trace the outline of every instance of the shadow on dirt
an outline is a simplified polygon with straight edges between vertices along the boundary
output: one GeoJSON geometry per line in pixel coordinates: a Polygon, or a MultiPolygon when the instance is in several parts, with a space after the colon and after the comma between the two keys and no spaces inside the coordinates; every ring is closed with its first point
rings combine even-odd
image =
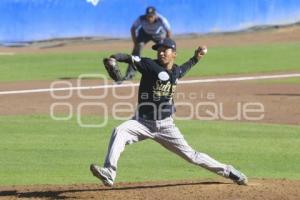
{"type": "Polygon", "coordinates": [[[90,192],[113,191],[121,191],[132,190],[147,189],[160,188],[171,187],[182,186],[203,185],[229,184],[231,183],[215,182],[194,182],[192,183],[180,183],[162,184],[156,185],[126,186],[122,186],[122,185],[110,188],[102,186],[98,188],[89,188],[88,186],[84,186],[81,190],[80,188],[76,189],[74,185],[74,189],[56,189],[50,190],[48,189],[44,191],[20,191],[14,190],[0,191],[0,197],[6,197],[27,198],[37,198],[58,199],[70,199],[74,197],[69,197],[63,194],[65,193],[69,193],[90,192]]]}

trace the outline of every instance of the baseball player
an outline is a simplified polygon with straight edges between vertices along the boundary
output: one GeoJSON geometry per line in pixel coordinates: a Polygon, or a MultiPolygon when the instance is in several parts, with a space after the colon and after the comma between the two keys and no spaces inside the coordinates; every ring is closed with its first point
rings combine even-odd
{"type": "Polygon", "coordinates": [[[116,65],[117,61],[132,64],[142,75],[139,86],[137,111],[132,119],[125,122],[120,125],[113,130],[103,168],[93,164],[90,167],[92,174],[98,178],[107,186],[112,186],[116,177],[117,169],[117,163],[121,154],[124,150],[126,145],[132,144],[149,138],[159,143],[165,148],[181,157],[191,163],[202,167],[217,174],[230,179],[240,185],[247,185],[247,177],[230,165],[224,164],[214,159],[207,154],[196,151],[189,145],[180,131],[173,122],[172,115],[175,110],[173,99],[174,92],[175,92],[178,79],[182,78],[205,54],[207,50],[205,46],[200,46],[189,60],[179,67],[174,63],[176,56],[176,44],[171,38],[166,38],[151,48],[157,51],[157,59],[155,60],[148,58],[142,58],[125,54],[115,54],[104,60],[105,65],[116,65]]]}
{"type": "MultiPolygon", "coordinates": [[[[145,14],[138,17],[138,18],[133,24],[131,28],[131,35],[134,46],[132,53],[132,55],[140,56],[143,46],[150,41],[152,41],[156,43],[165,38],[170,38],[171,36],[171,30],[170,25],[167,19],[158,13],[157,13],[155,8],[151,6],[146,9],[146,13],[145,14]]],[[[129,64],[125,76],[123,80],[128,80],[132,78],[135,74],[135,70],[133,66],[129,64]]]]}

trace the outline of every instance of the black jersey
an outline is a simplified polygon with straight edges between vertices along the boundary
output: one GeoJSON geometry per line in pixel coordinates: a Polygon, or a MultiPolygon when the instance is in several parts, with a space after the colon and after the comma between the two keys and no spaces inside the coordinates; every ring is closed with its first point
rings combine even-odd
{"type": "Polygon", "coordinates": [[[147,58],[141,58],[141,60],[135,63],[136,68],[142,75],[140,82],[138,98],[138,116],[144,118],[144,119],[157,120],[163,119],[170,116],[175,112],[175,108],[173,98],[174,94],[176,90],[177,82],[180,78],[184,76],[189,69],[199,61],[195,58],[192,58],[181,66],[174,65],[171,71],[166,70],[164,67],[159,64],[158,60],[154,60],[147,58]]]}
{"type": "Polygon", "coordinates": [[[191,67],[195,65],[199,61],[193,57],[186,62],[180,66],[174,64],[173,68],[169,71],[159,64],[158,60],[154,60],[149,58],[141,58],[134,56],[133,59],[125,59],[124,60],[125,56],[120,54],[117,56],[115,56],[117,60],[121,61],[125,61],[129,63],[133,63],[137,69],[142,75],[140,82],[138,97],[138,102],[137,115],[143,119],[154,120],[160,120],[171,116],[175,112],[175,108],[173,98],[176,88],[178,79],[182,78],[191,67]],[[119,59],[122,57],[124,59],[119,59]]]}

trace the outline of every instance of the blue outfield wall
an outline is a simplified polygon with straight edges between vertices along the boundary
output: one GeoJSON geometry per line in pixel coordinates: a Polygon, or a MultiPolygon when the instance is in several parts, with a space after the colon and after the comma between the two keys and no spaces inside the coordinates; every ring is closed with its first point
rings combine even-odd
{"type": "Polygon", "coordinates": [[[144,13],[146,7],[150,5],[155,6],[160,13],[168,18],[174,34],[203,33],[214,32],[233,31],[242,29],[257,25],[283,24],[300,21],[300,0],[0,0],[0,43],[11,42],[21,42],[59,38],[72,37],[97,36],[114,37],[130,37],[129,29],[132,23],[139,15],[144,13]]]}

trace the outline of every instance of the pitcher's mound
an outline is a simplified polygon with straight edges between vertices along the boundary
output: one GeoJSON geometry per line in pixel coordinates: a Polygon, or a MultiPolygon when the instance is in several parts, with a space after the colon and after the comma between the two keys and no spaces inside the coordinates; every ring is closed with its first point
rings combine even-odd
{"type": "Polygon", "coordinates": [[[262,200],[266,199],[279,200],[300,200],[300,181],[288,180],[271,180],[257,179],[250,181],[248,186],[239,186],[228,181],[173,181],[155,182],[133,183],[118,183],[112,188],[105,187],[100,184],[89,184],[57,186],[55,185],[27,186],[23,187],[19,186],[4,187],[0,187],[0,199],[84,199],[123,199],[127,200],[138,199],[181,199],[179,200],[185,199],[189,200],[193,199],[210,200],[216,200],[220,199],[225,200],[262,200]]]}

